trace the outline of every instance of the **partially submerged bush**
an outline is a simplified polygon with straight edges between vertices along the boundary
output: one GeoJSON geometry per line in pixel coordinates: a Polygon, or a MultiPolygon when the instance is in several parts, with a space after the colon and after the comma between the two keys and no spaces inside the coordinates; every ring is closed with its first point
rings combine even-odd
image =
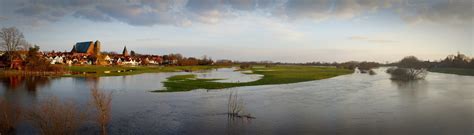
{"type": "Polygon", "coordinates": [[[370,69],[372,70],[369,70],[369,75],[376,75],[377,74],[374,70],[370,69]]]}
{"type": "Polygon", "coordinates": [[[25,112],[25,118],[32,123],[34,127],[39,128],[40,134],[47,135],[58,135],[75,134],[78,129],[87,121],[86,111],[81,110],[75,103],[71,101],[67,101],[62,103],[59,102],[57,98],[53,97],[42,102],[32,107],[29,111],[25,112]]]}
{"type": "Polygon", "coordinates": [[[235,115],[239,115],[243,110],[243,103],[242,99],[239,98],[237,93],[235,93],[232,91],[229,96],[228,99],[228,114],[232,116],[235,115]]]}
{"type": "Polygon", "coordinates": [[[256,118],[254,117],[249,114],[244,114],[244,104],[242,99],[240,98],[239,97],[237,92],[234,93],[232,90],[228,98],[228,114],[230,117],[247,118],[252,119],[256,118]]]}
{"type": "Polygon", "coordinates": [[[423,62],[414,56],[410,56],[403,58],[397,65],[398,68],[389,68],[386,72],[392,75],[391,79],[396,80],[402,80],[406,81],[413,80],[423,79],[426,77],[427,73],[426,69],[427,67],[423,62]]]}
{"type": "Polygon", "coordinates": [[[95,108],[98,114],[96,120],[99,125],[100,126],[102,131],[102,135],[106,135],[107,133],[107,129],[110,119],[111,106],[112,96],[112,92],[111,92],[107,94],[101,91],[100,91],[96,88],[92,88],[91,91],[91,100],[92,104],[95,108]]]}
{"type": "Polygon", "coordinates": [[[387,73],[391,74],[391,79],[396,80],[405,80],[403,81],[414,80],[423,79],[426,77],[427,73],[428,72],[424,69],[405,68],[397,68],[393,69],[391,68],[387,70],[387,73]]]}
{"type": "Polygon", "coordinates": [[[2,99],[0,99],[0,134],[8,134],[14,131],[16,126],[20,119],[21,114],[21,110],[19,106],[12,104],[2,99]]]}
{"type": "Polygon", "coordinates": [[[390,67],[392,68],[388,68],[386,71],[386,73],[387,73],[391,74],[393,71],[397,69],[398,68],[390,67]]]}

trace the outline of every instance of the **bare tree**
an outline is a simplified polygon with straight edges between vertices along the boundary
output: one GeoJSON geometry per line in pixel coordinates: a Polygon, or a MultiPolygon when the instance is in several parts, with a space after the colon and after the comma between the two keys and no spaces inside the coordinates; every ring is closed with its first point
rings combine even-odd
{"type": "Polygon", "coordinates": [[[9,27],[7,28],[2,28],[0,31],[0,36],[1,40],[0,45],[1,48],[8,53],[16,51],[20,49],[27,49],[29,44],[26,41],[22,32],[15,27],[9,27]]]}
{"type": "Polygon", "coordinates": [[[102,130],[102,134],[105,135],[107,134],[107,127],[109,123],[110,119],[111,105],[112,96],[112,92],[111,92],[107,94],[98,90],[98,89],[94,87],[94,88],[91,89],[91,101],[94,106],[95,107],[98,114],[96,121],[100,126],[102,130]]]}

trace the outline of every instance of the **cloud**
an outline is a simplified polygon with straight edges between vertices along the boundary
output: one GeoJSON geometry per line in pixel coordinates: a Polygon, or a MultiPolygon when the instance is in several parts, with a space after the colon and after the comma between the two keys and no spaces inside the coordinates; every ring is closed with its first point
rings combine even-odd
{"type": "Polygon", "coordinates": [[[392,40],[382,39],[372,38],[361,36],[352,36],[347,38],[350,40],[357,41],[362,41],[372,43],[381,43],[379,44],[388,43],[396,43],[399,41],[392,40]]]}
{"type": "Polygon", "coordinates": [[[86,19],[93,21],[118,21],[127,23],[131,25],[144,26],[150,26],[161,24],[184,26],[188,26],[194,23],[217,23],[224,19],[239,17],[239,13],[248,13],[280,18],[284,20],[297,20],[306,19],[315,20],[338,19],[349,19],[357,17],[367,13],[376,13],[382,10],[391,10],[399,14],[400,18],[408,23],[425,22],[456,24],[472,24],[473,16],[472,0],[420,0],[416,1],[408,0],[115,0],[115,1],[103,0],[18,0],[22,4],[10,5],[16,7],[13,13],[41,21],[54,22],[70,15],[74,17],[86,19]]]}
{"type": "Polygon", "coordinates": [[[88,19],[93,21],[104,22],[108,22],[112,20],[111,17],[110,17],[103,13],[97,10],[91,9],[82,9],[77,11],[72,15],[75,17],[88,19]]]}
{"type": "Polygon", "coordinates": [[[0,16],[0,22],[3,21],[9,20],[8,19],[8,18],[3,16],[0,16]]]}
{"type": "Polygon", "coordinates": [[[474,11],[473,10],[473,0],[444,0],[434,3],[409,2],[401,3],[401,6],[399,6],[398,11],[400,14],[402,19],[410,23],[427,22],[433,22],[453,24],[467,24],[472,25],[473,15],[474,11]]]}

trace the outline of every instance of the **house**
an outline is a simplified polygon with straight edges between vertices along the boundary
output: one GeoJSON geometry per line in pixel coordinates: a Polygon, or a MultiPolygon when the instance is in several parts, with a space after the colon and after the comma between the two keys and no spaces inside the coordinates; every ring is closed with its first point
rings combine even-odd
{"type": "Polygon", "coordinates": [[[94,42],[93,41],[79,42],[74,45],[72,50],[71,51],[72,54],[75,55],[87,55],[85,56],[92,55],[98,55],[100,52],[100,45],[101,45],[99,41],[98,40],[94,42]]]}

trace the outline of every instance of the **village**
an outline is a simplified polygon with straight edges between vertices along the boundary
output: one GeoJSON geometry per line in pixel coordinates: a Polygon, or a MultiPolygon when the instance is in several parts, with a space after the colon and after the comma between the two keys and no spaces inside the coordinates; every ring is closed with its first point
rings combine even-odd
{"type": "MultiPolygon", "coordinates": [[[[39,51],[35,53],[40,59],[44,59],[48,63],[52,65],[77,66],[97,65],[104,66],[187,66],[204,65],[225,64],[229,64],[233,62],[229,60],[220,60],[215,62],[210,58],[203,56],[202,58],[184,57],[180,54],[157,55],[143,54],[138,54],[133,51],[129,51],[125,45],[121,53],[109,52],[101,52],[101,42],[97,40],[93,41],[78,42],[73,45],[71,51],[58,52],[56,51],[39,51]]],[[[1,60],[0,63],[0,67],[20,70],[25,69],[29,53],[32,48],[31,46],[29,51],[25,49],[21,50],[17,50],[9,53],[15,53],[7,56],[7,52],[0,53],[1,60]]]]}
{"type": "Polygon", "coordinates": [[[164,62],[163,57],[156,55],[136,55],[134,51],[129,52],[125,46],[121,54],[111,53],[107,53],[105,54],[100,52],[101,48],[101,44],[100,41],[87,41],[85,42],[79,42],[75,44],[70,52],[47,52],[42,55],[49,60],[51,64],[56,64],[79,65],[133,65],[131,66],[140,65],[146,65],[151,64],[149,65],[173,64],[177,64],[177,58],[167,58],[164,62]]]}

